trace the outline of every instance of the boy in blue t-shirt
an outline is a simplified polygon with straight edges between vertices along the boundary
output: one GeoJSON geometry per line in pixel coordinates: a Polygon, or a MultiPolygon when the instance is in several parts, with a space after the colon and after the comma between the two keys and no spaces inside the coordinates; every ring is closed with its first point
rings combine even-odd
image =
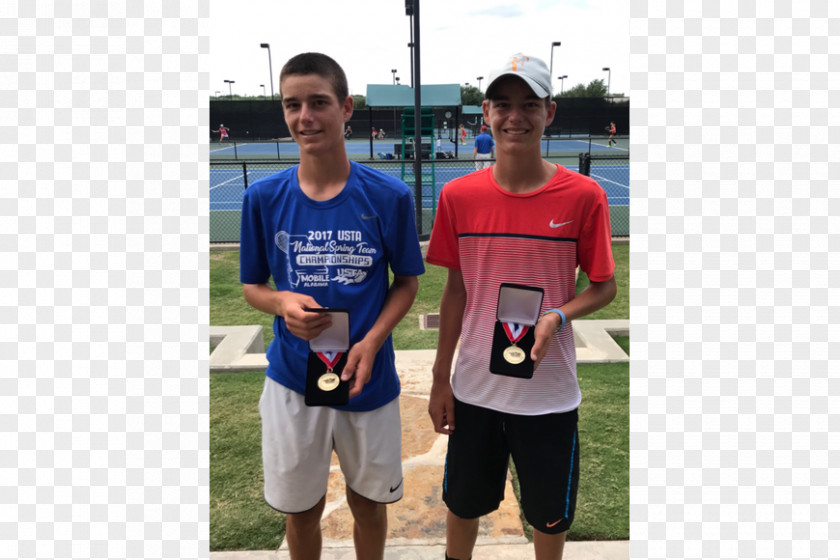
{"type": "Polygon", "coordinates": [[[243,200],[241,244],[241,279],[245,300],[255,308],[275,316],[273,340],[267,352],[269,365],[260,407],[263,429],[263,457],[266,502],[287,515],[286,536],[292,556],[316,556],[321,547],[320,522],[324,507],[332,451],[336,450],[347,485],[347,500],[354,517],[354,541],[359,558],[382,558],[387,530],[386,505],[402,498],[401,439],[398,398],[400,386],[395,367],[391,332],[411,307],[424,266],[416,230],[412,193],[404,182],[347,159],[343,131],[354,110],[345,75],[334,59],[319,53],[302,53],[289,60],[280,73],[280,88],[285,121],[300,150],[301,164],[256,182],[247,189],[243,200]],[[304,401],[309,342],[332,324],[329,315],[306,310],[325,307],[349,310],[350,345],[340,380],[349,382],[349,403],[343,406],[307,406],[304,401]],[[269,277],[273,278],[277,290],[268,286],[269,277]],[[395,276],[389,286],[389,267],[395,276]]]}

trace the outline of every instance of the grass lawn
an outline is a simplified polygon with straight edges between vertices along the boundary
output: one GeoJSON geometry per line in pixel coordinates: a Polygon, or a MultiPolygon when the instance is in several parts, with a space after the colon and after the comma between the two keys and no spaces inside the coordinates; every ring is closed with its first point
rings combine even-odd
{"type": "MultiPolygon", "coordinates": [[[[266,349],[273,338],[273,318],[250,307],[244,300],[239,279],[239,251],[215,251],[210,253],[210,324],[215,326],[238,325],[262,325],[266,349]]],[[[447,269],[426,263],[426,273],[420,277],[418,294],[412,307],[394,331],[393,336],[395,349],[400,350],[436,348],[437,343],[437,330],[421,330],[419,326],[419,315],[439,312],[440,297],[447,275],[447,269]]],[[[609,305],[586,318],[590,319],[602,319],[629,318],[629,244],[614,244],[613,248],[616,270],[617,296],[609,305]]],[[[581,272],[578,282],[578,292],[588,284],[588,278],[581,272]]]]}
{"type": "MultiPolygon", "coordinates": [[[[263,488],[259,415],[257,407],[264,380],[263,372],[210,375],[210,550],[275,550],[282,543],[286,518],[265,504],[262,494],[263,488]]],[[[569,540],[629,539],[629,364],[579,364],[578,375],[584,398],[580,408],[581,474],[576,519],[569,533],[569,540]]],[[[210,253],[210,325],[263,325],[266,347],[273,338],[272,317],[252,309],[244,300],[238,276],[239,251],[215,251],[210,253]]],[[[419,315],[438,312],[440,296],[447,274],[443,268],[427,264],[427,272],[420,279],[419,291],[413,307],[394,331],[395,349],[427,349],[436,347],[437,330],[420,331],[419,315]]],[[[589,317],[595,319],[629,318],[629,245],[613,245],[618,295],[610,305],[589,317]]],[[[629,354],[629,337],[616,337],[617,342],[629,354]]],[[[582,273],[577,284],[579,291],[589,283],[582,273]]],[[[527,535],[532,529],[524,522],[527,535]]]]}
{"type": "Polygon", "coordinates": [[[260,418],[257,406],[265,377],[264,372],[210,375],[210,550],[276,550],[281,544],[285,528],[285,516],[269,507],[263,499],[263,480],[261,450],[260,418]]]}

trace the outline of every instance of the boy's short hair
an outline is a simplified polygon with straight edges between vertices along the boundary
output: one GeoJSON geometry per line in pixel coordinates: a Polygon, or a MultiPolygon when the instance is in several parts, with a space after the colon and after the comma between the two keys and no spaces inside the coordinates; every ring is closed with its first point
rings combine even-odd
{"type": "Polygon", "coordinates": [[[332,85],[339,102],[343,102],[348,96],[349,92],[346,75],[340,65],[330,57],[322,53],[309,52],[299,54],[289,59],[283,67],[280,74],[281,95],[282,99],[282,82],[289,75],[305,75],[316,74],[328,80],[332,85]]]}

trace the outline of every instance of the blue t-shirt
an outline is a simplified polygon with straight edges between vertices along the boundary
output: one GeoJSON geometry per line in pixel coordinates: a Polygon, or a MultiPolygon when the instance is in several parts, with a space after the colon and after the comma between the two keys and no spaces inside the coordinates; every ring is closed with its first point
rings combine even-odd
{"type": "Polygon", "coordinates": [[[490,153],[495,144],[492,138],[488,133],[482,133],[477,136],[475,140],[474,145],[477,149],[477,153],[486,154],[490,153]]]}
{"type": "MultiPolygon", "coordinates": [[[[245,190],[241,223],[240,281],[245,284],[265,284],[272,276],[278,290],[287,290],[310,295],[322,306],[349,309],[351,346],[363,338],[374,324],[382,308],[389,286],[388,266],[398,276],[419,276],[425,271],[417,234],[412,193],[404,182],[363,165],[351,161],[351,171],[345,186],[338,195],[327,201],[314,201],[303,193],[297,181],[298,165],[254,183],[245,190]]],[[[304,394],[309,342],[290,334],[283,319],[276,316],[273,329],[275,336],[267,351],[267,376],[297,393],[304,394]]],[[[390,335],[376,356],[370,380],[361,393],[339,410],[358,411],[374,410],[399,396],[400,386],[394,363],[393,343],[390,335]]]]}

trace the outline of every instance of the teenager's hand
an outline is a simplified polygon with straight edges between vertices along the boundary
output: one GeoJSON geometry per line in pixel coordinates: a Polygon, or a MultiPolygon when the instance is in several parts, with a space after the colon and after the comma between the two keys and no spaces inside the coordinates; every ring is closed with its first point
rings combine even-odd
{"type": "Polygon", "coordinates": [[[310,340],[316,337],[327,328],[332,325],[332,319],[328,313],[318,313],[305,311],[306,308],[321,308],[315,299],[308,295],[291,292],[277,292],[280,299],[278,315],[284,317],[288,330],[294,335],[306,340],[310,340]]]}
{"type": "Polygon", "coordinates": [[[367,340],[363,340],[353,345],[349,351],[346,363],[341,376],[342,381],[351,381],[349,392],[349,398],[353,398],[361,393],[364,386],[370,379],[375,358],[379,348],[367,340]]]}
{"type": "Polygon", "coordinates": [[[455,427],[454,398],[452,391],[451,384],[448,381],[444,382],[433,382],[431,390],[428,411],[434,426],[435,432],[447,435],[453,434],[455,427]]]}
{"type": "Polygon", "coordinates": [[[540,318],[536,324],[534,333],[535,341],[531,351],[530,357],[534,364],[535,371],[547,352],[553,335],[560,324],[560,316],[556,313],[548,313],[540,318]]]}

